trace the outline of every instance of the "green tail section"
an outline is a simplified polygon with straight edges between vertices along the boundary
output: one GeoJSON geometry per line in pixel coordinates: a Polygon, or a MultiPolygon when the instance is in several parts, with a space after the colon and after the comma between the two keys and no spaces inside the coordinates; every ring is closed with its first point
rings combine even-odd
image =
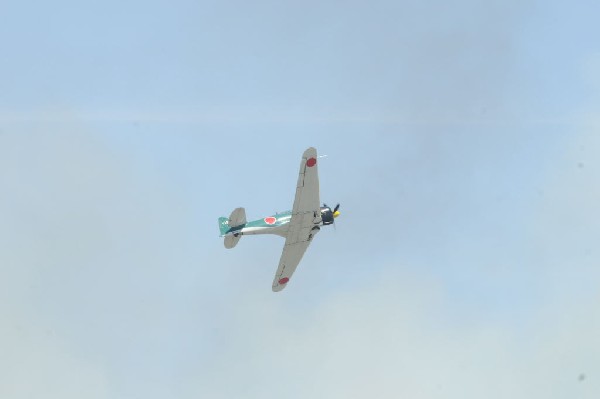
{"type": "Polygon", "coordinates": [[[229,219],[226,217],[221,217],[218,219],[219,223],[220,232],[221,236],[225,235],[230,228],[229,223],[229,219]]]}
{"type": "Polygon", "coordinates": [[[246,217],[245,210],[242,206],[233,210],[229,218],[223,217],[218,218],[221,236],[225,235],[230,229],[244,225],[246,222],[246,217]]]}

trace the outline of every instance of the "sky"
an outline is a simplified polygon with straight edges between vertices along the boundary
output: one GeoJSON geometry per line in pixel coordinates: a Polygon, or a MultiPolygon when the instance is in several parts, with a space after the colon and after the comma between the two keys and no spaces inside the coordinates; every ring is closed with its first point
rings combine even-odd
{"type": "Polygon", "coordinates": [[[1,398],[321,398],[597,398],[600,392],[600,251],[596,245],[600,232],[600,52],[597,1],[497,1],[247,2],[235,1],[56,1],[0,2],[0,385],[1,398]],[[324,228],[311,245],[287,289],[275,295],[270,288],[284,241],[278,236],[244,237],[233,251],[224,249],[216,219],[243,205],[250,220],[291,209],[301,154],[309,145],[328,156],[319,162],[321,202],[342,203],[336,229],[324,228]]]}

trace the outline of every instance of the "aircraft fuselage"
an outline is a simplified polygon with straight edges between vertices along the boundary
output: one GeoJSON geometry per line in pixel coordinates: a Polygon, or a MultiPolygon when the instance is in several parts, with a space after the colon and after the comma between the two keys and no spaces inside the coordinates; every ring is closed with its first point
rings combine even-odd
{"type": "Polygon", "coordinates": [[[244,224],[230,228],[226,235],[246,235],[269,234],[274,234],[286,237],[288,230],[292,214],[291,210],[256,220],[247,222],[244,224]]]}
{"type": "MultiPolygon", "coordinates": [[[[256,220],[247,222],[243,224],[229,228],[224,235],[232,235],[236,236],[243,235],[274,234],[286,237],[289,229],[289,225],[292,215],[292,211],[281,212],[271,216],[256,220]]],[[[332,211],[329,207],[321,207],[321,215],[315,215],[314,222],[316,227],[332,224],[333,222],[334,215],[332,211]]]]}

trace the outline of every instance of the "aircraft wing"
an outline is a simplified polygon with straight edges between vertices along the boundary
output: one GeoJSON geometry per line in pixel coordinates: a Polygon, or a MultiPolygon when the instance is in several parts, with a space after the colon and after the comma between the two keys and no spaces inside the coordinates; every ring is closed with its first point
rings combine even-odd
{"type": "Polygon", "coordinates": [[[317,230],[312,229],[321,222],[317,157],[316,149],[312,147],[306,150],[302,157],[293,208],[289,228],[277,271],[272,286],[273,292],[281,291],[287,284],[303,256],[317,230]]]}

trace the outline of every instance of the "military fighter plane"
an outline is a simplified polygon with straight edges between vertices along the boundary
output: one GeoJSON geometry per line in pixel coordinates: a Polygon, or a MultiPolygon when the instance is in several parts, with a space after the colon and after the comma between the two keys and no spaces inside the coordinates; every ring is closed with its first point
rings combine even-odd
{"type": "Polygon", "coordinates": [[[285,243],[272,286],[273,292],[278,292],[285,288],[313,238],[320,231],[320,227],[334,224],[334,219],[339,216],[339,203],[332,209],[325,204],[320,206],[317,153],[315,148],[310,147],[303,154],[297,184],[295,198],[292,210],[263,218],[258,220],[247,222],[245,208],[236,208],[228,218],[224,217],[219,217],[219,224],[221,235],[224,239],[224,246],[229,249],[235,247],[242,235],[273,234],[285,237],[285,243]]]}

